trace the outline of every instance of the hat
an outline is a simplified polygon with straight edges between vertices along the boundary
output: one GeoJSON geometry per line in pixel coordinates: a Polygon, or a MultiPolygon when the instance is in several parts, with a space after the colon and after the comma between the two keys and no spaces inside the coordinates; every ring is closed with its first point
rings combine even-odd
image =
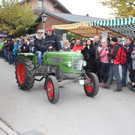
{"type": "Polygon", "coordinates": [[[48,27],[46,31],[53,31],[53,30],[50,26],[49,29],[48,27]]]}
{"type": "Polygon", "coordinates": [[[40,29],[36,32],[39,33],[43,33],[45,31],[41,29],[40,29]]]}
{"type": "Polygon", "coordinates": [[[75,41],[75,38],[71,38],[71,43],[74,39],[75,41]]]}
{"type": "Polygon", "coordinates": [[[111,41],[116,42],[118,42],[118,39],[115,37],[114,36],[111,40],[111,41]]]}

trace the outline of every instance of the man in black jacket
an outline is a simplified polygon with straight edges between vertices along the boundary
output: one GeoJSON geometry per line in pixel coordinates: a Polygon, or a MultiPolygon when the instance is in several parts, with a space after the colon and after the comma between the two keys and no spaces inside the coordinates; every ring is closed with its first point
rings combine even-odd
{"type": "Polygon", "coordinates": [[[128,47],[129,51],[127,54],[127,58],[126,56],[127,60],[126,64],[122,66],[122,86],[125,87],[126,86],[127,72],[128,71],[130,71],[131,63],[132,59],[131,61],[131,54],[133,50],[134,45],[133,42],[132,38],[131,37],[127,37],[126,40],[126,45],[125,45],[127,49],[128,47]]]}
{"type": "Polygon", "coordinates": [[[97,73],[97,75],[100,82],[101,80],[101,66],[100,57],[98,52],[98,48],[101,47],[102,47],[100,41],[100,37],[99,36],[95,36],[94,39],[94,45],[93,43],[95,50],[95,71],[93,72],[97,73]]]}
{"type": "Polygon", "coordinates": [[[42,30],[38,30],[37,35],[34,40],[34,53],[37,55],[38,59],[38,66],[40,67],[42,64],[42,59],[41,58],[44,52],[48,50],[47,49],[45,45],[45,40],[43,38],[43,31],[42,30]]]}
{"type": "Polygon", "coordinates": [[[9,40],[7,38],[4,42],[4,47],[3,45],[4,53],[4,57],[6,62],[9,62],[9,40]]]}
{"type": "Polygon", "coordinates": [[[9,42],[8,47],[9,45],[9,64],[13,64],[14,63],[13,60],[13,53],[14,43],[12,39],[10,39],[9,42]]]}
{"type": "Polygon", "coordinates": [[[22,53],[28,53],[29,51],[29,46],[27,41],[29,40],[22,39],[22,43],[21,50],[22,53]]]}
{"type": "Polygon", "coordinates": [[[57,35],[53,33],[53,29],[52,28],[48,28],[46,31],[46,35],[47,34],[45,38],[45,46],[47,47],[48,51],[60,51],[61,49],[61,45],[59,39],[57,35]]]}
{"type": "Polygon", "coordinates": [[[75,38],[71,38],[71,43],[70,44],[72,50],[73,48],[76,44],[75,38]]]}

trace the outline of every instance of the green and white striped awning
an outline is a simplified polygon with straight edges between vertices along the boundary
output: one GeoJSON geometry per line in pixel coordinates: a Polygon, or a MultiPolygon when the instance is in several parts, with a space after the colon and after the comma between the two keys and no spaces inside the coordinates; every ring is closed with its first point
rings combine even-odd
{"type": "Polygon", "coordinates": [[[111,30],[116,31],[116,32],[126,36],[134,37],[135,39],[135,17],[130,18],[116,19],[109,20],[105,20],[97,21],[89,22],[89,23],[91,27],[96,26],[105,27],[110,29],[111,30]]]}
{"type": "Polygon", "coordinates": [[[116,19],[108,20],[91,21],[79,22],[81,23],[66,24],[58,25],[54,25],[51,27],[55,30],[63,30],[74,33],[75,34],[80,35],[84,37],[94,37],[96,35],[100,35],[98,36],[102,37],[102,33],[103,31],[107,31],[108,35],[108,37],[115,37],[113,36],[119,37],[119,38],[128,36],[133,37],[135,38],[135,17],[133,18],[116,19]]]}
{"type": "Polygon", "coordinates": [[[130,18],[116,19],[108,20],[94,21],[89,23],[91,27],[92,26],[103,26],[107,27],[114,26],[120,26],[127,25],[131,25],[135,24],[135,16],[134,18],[130,18]]]}

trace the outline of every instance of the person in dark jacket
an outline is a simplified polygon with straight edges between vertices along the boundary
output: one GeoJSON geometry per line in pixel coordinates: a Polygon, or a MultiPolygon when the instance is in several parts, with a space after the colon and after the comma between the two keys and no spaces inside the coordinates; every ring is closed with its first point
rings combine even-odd
{"type": "Polygon", "coordinates": [[[130,87],[129,85],[129,89],[133,91],[134,93],[135,91],[135,47],[134,45],[133,50],[131,54],[131,57],[132,61],[131,68],[129,76],[132,84],[131,85],[130,87]]]}
{"type": "Polygon", "coordinates": [[[14,41],[11,39],[9,42],[9,46],[8,44],[9,48],[9,64],[13,64],[14,63],[13,58],[13,51],[14,45],[14,41]]]}
{"type": "Polygon", "coordinates": [[[127,72],[128,71],[130,71],[131,65],[131,60],[132,62],[131,56],[131,52],[132,54],[133,48],[134,46],[133,41],[131,37],[127,37],[126,39],[126,43],[125,47],[128,48],[129,52],[127,54],[127,58],[126,56],[127,60],[126,64],[122,66],[122,86],[125,87],[126,86],[127,72]]]}
{"type": "Polygon", "coordinates": [[[89,71],[90,71],[94,72],[94,68],[95,56],[95,50],[93,46],[93,44],[92,44],[90,39],[88,39],[86,45],[87,46],[83,48],[81,52],[83,54],[84,58],[84,59],[87,63],[87,64],[84,68],[84,70],[89,71]]]}
{"type": "Polygon", "coordinates": [[[22,42],[21,51],[23,53],[28,53],[29,51],[29,46],[27,42],[27,40],[23,39],[22,38],[22,42]]]}
{"type": "Polygon", "coordinates": [[[73,48],[76,44],[75,38],[71,38],[70,45],[71,49],[73,49],[73,48]]]}
{"type": "Polygon", "coordinates": [[[101,64],[100,57],[98,52],[98,48],[101,47],[102,47],[100,41],[100,37],[99,36],[95,36],[94,39],[94,43],[93,43],[95,50],[95,72],[97,75],[100,82],[101,80],[101,64]]]}
{"type": "Polygon", "coordinates": [[[9,51],[9,40],[5,40],[4,43],[3,50],[4,48],[4,57],[6,62],[9,62],[9,53],[8,55],[9,51]]]}
{"type": "Polygon", "coordinates": [[[45,43],[45,47],[46,46],[48,51],[60,51],[61,50],[61,46],[60,41],[57,35],[53,33],[53,29],[49,27],[46,31],[45,43]]]}
{"type": "Polygon", "coordinates": [[[120,63],[118,53],[120,48],[118,42],[117,44],[118,40],[116,37],[114,37],[111,39],[111,43],[113,47],[111,51],[111,53],[107,50],[106,49],[107,56],[112,58],[112,63],[110,65],[109,77],[107,82],[103,88],[107,88],[107,90],[110,86],[113,80],[113,75],[116,79],[117,85],[117,88],[113,91],[117,92],[122,91],[122,85],[120,76],[119,71],[119,65],[120,63]]]}
{"type": "Polygon", "coordinates": [[[41,60],[42,55],[46,50],[47,52],[47,49],[45,45],[45,40],[43,38],[43,31],[42,30],[38,30],[37,35],[34,40],[34,53],[37,55],[38,59],[38,66],[40,67],[42,64],[42,58],[41,60]]]}

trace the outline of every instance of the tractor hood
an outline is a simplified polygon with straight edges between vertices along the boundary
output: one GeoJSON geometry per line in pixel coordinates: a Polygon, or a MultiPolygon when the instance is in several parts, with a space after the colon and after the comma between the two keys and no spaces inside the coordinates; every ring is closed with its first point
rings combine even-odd
{"type": "Polygon", "coordinates": [[[82,66],[81,62],[83,59],[83,55],[81,53],[75,52],[45,52],[43,56],[44,62],[47,65],[54,65],[59,66],[62,72],[67,72],[65,73],[72,72],[81,72],[82,66]]]}

